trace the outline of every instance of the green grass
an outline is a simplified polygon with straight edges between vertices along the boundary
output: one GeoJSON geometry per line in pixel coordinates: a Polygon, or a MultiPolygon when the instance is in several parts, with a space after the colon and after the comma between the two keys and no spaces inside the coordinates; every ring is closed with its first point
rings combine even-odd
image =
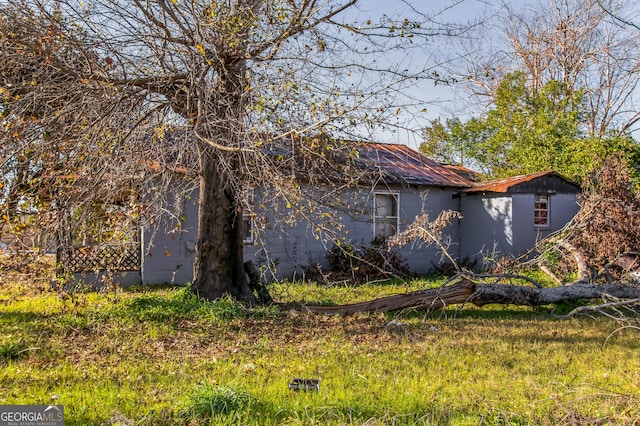
{"type": "MultiPolygon", "coordinates": [[[[211,303],[193,297],[187,288],[152,288],[69,294],[45,291],[27,283],[1,279],[0,290],[0,404],[47,404],[53,402],[64,405],[66,425],[263,425],[393,425],[479,425],[636,424],[640,423],[640,343],[637,330],[621,330],[605,341],[618,325],[610,320],[582,318],[565,321],[553,320],[547,308],[496,307],[452,309],[424,316],[424,312],[338,316],[315,316],[276,307],[247,310],[226,299],[211,303]],[[321,379],[320,392],[295,392],[288,389],[289,380],[296,377],[321,379]],[[401,325],[387,326],[392,319],[401,325]]],[[[400,283],[328,288],[309,283],[273,285],[271,291],[279,302],[346,303],[437,285],[441,282],[416,281],[405,285],[400,283]]]]}

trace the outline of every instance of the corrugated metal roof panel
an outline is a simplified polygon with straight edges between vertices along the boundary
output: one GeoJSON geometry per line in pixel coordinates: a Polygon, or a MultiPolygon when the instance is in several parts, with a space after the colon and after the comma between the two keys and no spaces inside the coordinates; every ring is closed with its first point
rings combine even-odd
{"type": "Polygon", "coordinates": [[[464,187],[472,187],[473,183],[458,174],[405,145],[396,144],[364,143],[360,148],[360,159],[366,166],[376,168],[381,174],[387,183],[464,187]]]}
{"type": "Polygon", "coordinates": [[[441,163],[444,167],[455,172],[465,178],[473,182],[477,182],[480,178],[481,174],[466,167],[460,165],[448,164],[443,164],[441,163]]]}

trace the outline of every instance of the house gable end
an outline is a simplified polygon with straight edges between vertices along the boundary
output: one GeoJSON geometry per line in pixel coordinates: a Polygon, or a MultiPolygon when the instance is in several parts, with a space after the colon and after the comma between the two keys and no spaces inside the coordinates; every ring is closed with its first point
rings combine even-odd
{"type": "Polygon", "coordinates": [[[556,174],[549,174],[536,178],[532,180],[520,183],[513,186],[508,189],[507,193],[513,194],[530,193],[551,193],[576,194],[580,192],[580,187],[556,174]]]}
{"type": "Polygon", "coordinates": [[[491,181],[478,183],[462,191],[467,194],[488,193],[508,193],[512,194],[519,193],[539,193],[543,192],[550,193],[578,194],[581,190],[580,186],[567,179],[561,175],[553,171],[543,172],[523,175],[491,181]]]}

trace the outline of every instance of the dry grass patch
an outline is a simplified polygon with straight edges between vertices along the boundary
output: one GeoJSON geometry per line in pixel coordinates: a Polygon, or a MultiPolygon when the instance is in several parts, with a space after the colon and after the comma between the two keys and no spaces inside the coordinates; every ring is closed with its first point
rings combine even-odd
{"type": "MultiPolygon", "coordinates": [[[[361,314],[350,316],[313,316],[294,310],[271,308],[248,311],[227,300],[204,302],[193,297],[187,289],[155,288],[70,295],[38,290],[36,284],[12,284],[0,288],[0,347],[38,348],[17,356],[0,357],[0,404],[57,402],[64,405],[68,425],[116,424],[125,425],[224,424],[355,424],[488,424],[637,424],[640,420],[640,345],[637,332],[625,329],[604,342],[617,325],[604,319],[553,320],[546,310],[502,307],[478,309],[449,310],[424,317],[424,312],[406,312],[401,315],[361,314]],[[293,377],[320,378],[320,392],[291,392],[286,386],[293,377]]],[[[312,288],[309,299],[343,303],[355,289],[359,298],[413,290],[425,283],[384,287],[379,285],[323,290],[320,286],[289,284],[274,291],[281,301],[294,302],[285,295],[299,295],[312,288]]]]}

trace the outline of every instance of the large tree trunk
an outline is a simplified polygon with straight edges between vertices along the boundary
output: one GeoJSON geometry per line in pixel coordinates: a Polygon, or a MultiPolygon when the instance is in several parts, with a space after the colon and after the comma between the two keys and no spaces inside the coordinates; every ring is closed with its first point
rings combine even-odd
{"type": "Polygon", "coordinates": [[[536,306],[590,299],[597,299],[607,295],[622,299],[640,299],[640,287],[626,284],[598,285],[576,284],[578,285],[549,288],[494,284],[475,284],[472,280],[463,279],[454,284],[435,289],[424,290],[408,293],[390,296],[356,304],[335,306],[305,306],[304,308],[312,313],[329,314],[353,314],[359,312],[388,311],[412,308],[431,310],[439,309],[450,305],[466,303],[472,303],[478,306],[483,306],[489,304],[507,304],[531,306],[536,306]]]}
{"type": "Polygon", "coordinates": [[[199,296],[212,300],[227,294],[240,301],[255,304],[259,302],[253,293],[245,269],[243,251],[244,236],[242,214],[237,192],[244,184],[242,180],[242,170],[238,162],[238,157],[244,138],[243,125],[246,112],[244,95],[246,91],[246,60],[229,55],[221,55],[215,66],[216,80],[210,92],[195,92],[201,97],[191,113],[197,117],[194,130],[197,138],[200,170],[200,188],[198,234],[194,267],[194,282],[192,288],[199,296]],[[205,102],[214,106],[207,114],[201,108],[205,102]]]}
{"type": "Polygon", "coordinates": [[[252,303],[256,302],[244,269],[243,246],[242,214],[238,212],[232,189],[228,188],[217,161],[214,149],[201,143],[200,149],[201,163],[198,228],[198,235],[196,245],[196,256],[194,266],[194,280],[192,288],[195,293],[204,298],[212,300],[228,294],[240,301],[252,303]]]}

